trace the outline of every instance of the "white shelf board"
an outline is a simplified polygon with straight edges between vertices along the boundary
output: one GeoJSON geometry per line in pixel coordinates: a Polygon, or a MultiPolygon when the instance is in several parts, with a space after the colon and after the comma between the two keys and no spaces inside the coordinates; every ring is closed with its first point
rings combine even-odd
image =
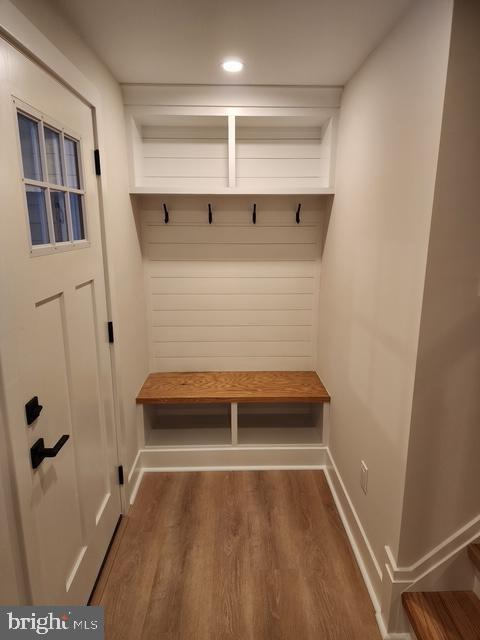
{"type": "Polygon", "coordinates": [[[288,427],[280,426],[274,427],[270,426],[264,427],[247,426],[238,429],[238,441],[240,445],[271,445],[275,444],[280,445],[317,445],[322,444],[322,436],[321,431],[312,427],[288,427]]]}
{"type": "Polygon", "coordinates": [[[192,428],[173,427],[171,428],[149,429],[145,435],[146,446],[192,446],[231,445],[231,432],[229,427],[213,427],[207,428],[203,427],[199,428],[192,427],[192,428]]]}
{"type": "Polygon", "coordinates": [[[335,195],[335,189],[328,187],[324,188],[318,187],[301,187],[297,188],[291,187],[265,188],[231,188],[227,187],[215,188],[206,187],[202,188],[176,187],[171,189],[165,188],[160,189],[153,186],[151,187],[130,187],[130,195],[141,194],[166,195],[225,195],[229,194],[236,195],[329,195],[335,195]]]}
{"type": "Polygon", "coordinates": [[[329,121],[332,116],[331,112],[327,110],[319,110],[312,114],[303,114],[299,116],[290,115],[286,116],[267,114],[255,116],[236,116],[236,128],[240,130],[244,128],[249,129],[254,129],[258,128],[265,129],[270,129],[295,128],[301,130],[307,128],[321,128],[329,121]]]}

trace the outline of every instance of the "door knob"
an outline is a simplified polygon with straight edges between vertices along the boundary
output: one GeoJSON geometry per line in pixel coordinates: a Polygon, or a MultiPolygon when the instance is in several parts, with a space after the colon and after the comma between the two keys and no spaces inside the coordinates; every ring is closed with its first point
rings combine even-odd
{"type": "Polygon", "coordinates": [[[51,449],[44,446],[44,438],[39,438],[30,449],[32,468],[36,469],[46,457],[51,458],[56,456],[69,438],[69,434],[66,434],[61,436],[57,442],[51,449]]]}

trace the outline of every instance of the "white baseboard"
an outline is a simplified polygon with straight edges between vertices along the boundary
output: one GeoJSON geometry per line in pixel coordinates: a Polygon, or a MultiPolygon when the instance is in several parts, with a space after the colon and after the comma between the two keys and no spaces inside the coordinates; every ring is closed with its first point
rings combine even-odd
{"type": "Polygon", "coordinates": [[[156,471],[236,470],[275,469],[316,469],[325,467],[327,455],[327,449],[324,445],[306,446],[248,446],[177,447],[146,447],[140,451],[140,465],[143,470],[156,471]]]}
{"type": "Polygon", "coordinates": [[[135,501],[144,473],[144,468],[140,469],[136,477],[136,480],[132,488],[132,490],[130,494],[130,505],[133,505],[135,501]]]}
{"type": "Polygon", "coordinates": [[[380,632],[383,640],[415,640],[415,636],[411,633],[407,632],[397,633],[389,633],[386,631],[382,616],[377,616],[377,621],[379,625],[380,632]]]}
{"type": "Polygon", "coordinates": [[[395,632],[388,633],[381,611],[376,614],[377,623],[383,640],[416,640],[416,637],[413,631],[395,632]]]}
{"type": "Polygon", "coordinates": [[[357,550],[361,563],[361,567],[363,566],[369,578],[376,599],[379,600],[381,591],[382,575],[382,570],[380,565],[376,558],[371,545],[341,477],[337,467],[329,450],[327,450],[327,457],[326,474],[330,487],[346,529],[351,537],[351,541],[357,550]]]}
{"type": "Polygon", "coordinates": [[[327,452],[327,460],[325,472],[328,483],[338,511],[357,562],[374,608],[377,622],[383,640],[412,640],[409,633],[389,634],[386,627],[381,613],[382,571],[373,551],[365,531],[358,516],[334,461],[328,449],[327,452]]]}
{"type": "Polygon", "coordinates": [[[143,472],[141,465],[141,450],[139,450],[132,465],[127,478],[126,489],[127,505],[131,505],[134,501],[140,485],[143,472]]]}
{"type": "MultiPolygon", "coordinates": [[[[422,581],[430,578],[435,584],[436,572],[440,578],[449,563],[454,559],[458,559],[461,553],[465,551],[466,547],[477,539],[480,534],[480,516],[477,516],[459,529],[412,565],[408,566],[398,566],[389,546],[385,547],[384,592],[390,595],[384,603],[384,614],[387,618],[391,626],[401,629],[409,627],[401,601],[401,592],[408,590],[422,590],[421,585],[422,581]]],[[[468,581],[470,573],[469,567],[465,571],[464,579],[468,581]]]]}
{"type": "Polygon", "coordinates": [[[299,469],[324,469],[327,457],[327,449],[324,445],[312,446],[271,446],[258,447],[247,446],[177,447],[149,447],[139,450],[128,479],[129,504],[133,504],[145,472],[167,472],[248,470],[299,469]]]}
{"type": "Polygon", "coordinates": [[[459,553],[470,544],[476,541],[480,534],[480,514],[459,529],[412,565],[408,566],[398,566],[389,547],[385,548],[387,559],[387,564],[393,582],[403,582],[411,584],[417,582],[459,553]]]}

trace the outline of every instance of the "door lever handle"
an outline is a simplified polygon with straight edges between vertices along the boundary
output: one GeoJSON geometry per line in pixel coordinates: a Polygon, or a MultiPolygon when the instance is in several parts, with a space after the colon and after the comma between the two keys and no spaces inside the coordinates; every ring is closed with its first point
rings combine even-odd
{"type": "Polygon", "coordinates": [[[67,434],[60,436],[60,438],[54,446],[50,448],[44,447],[44,438],[39,438],[30,449],[32,468],[36,469],[45,458],[51,458],[56,457],[61,449],[68,440],[70,436],[67,434]]]}

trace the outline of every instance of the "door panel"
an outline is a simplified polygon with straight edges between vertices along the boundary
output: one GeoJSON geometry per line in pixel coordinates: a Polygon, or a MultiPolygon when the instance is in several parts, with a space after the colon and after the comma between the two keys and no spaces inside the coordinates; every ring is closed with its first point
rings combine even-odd
{"type": "MultiPolygon", "coordinates": [[[[2,305],[0,340],[0,364],[5,384],[6,413],[16,476],[32,603],[45,604],[83,604],[87,600],[120,514],[120,494],[116,476],[117,460],[109,344],[106,331],[107,313],[98,192],[93,160],[94,139],[91,108],[38,66],[0,39],[0,75],[5,81],[0,84],[0,120],[2,147],[0,151],[1,198],[0,235],[0,290],[2,305]],[[31,249],[29,219],[27,215],[22,161],[17,130],[17,108],[49,127],[44,178],[53,175],[48,171],[55,150],[55,182],[61,181],[62,173],[58,166],[58,137],[49,131],[59,131],[79,141],[87,240],[74,247],[66,245],[46,249],[41,256],[31,249]],[[46,458],[35,471],[30,464],[30,447],[41,437],[47,447],[52,447],[64,433],[70,437],[56,457],[46,458]],[[26,425],[23,406],[32,396],[37,396],[44,409],[32,427],[26,425]]],[[[67,233],[65,201],[56,189],[51,202],[53,223],[67,233]]]]}
{"type": "MultiPolygon", "coordinates": [[[[69,440],[57,458],[44,460],[37,473],[32,473],[32,493],[31,510],[35,520],[42,570],[42,582],[46,585],[56,585],[65,584],[65,578],[71,571],[74,561],[83,545],[81,515],[76,478],[72,471],[75,467],[74,448],[69,440]]],[[[40,436],[44,438],[47,446],[51,446],[65,433],[72,433],[70,405],[71,380],[67,358],[68,346],[65,333],[64,300],[62,294],[35,302],[31,338],[24,346],[31,345],[26,356],[31,364],[23,378],[25,386],[36,390],[44,407],[41,417],[29,431],[29,443],[30,447],[40,436]],[[44,368],[38,364],[49,362],[48,375],[44,375],[44,368]]]]}
{"type": "Polygon", "coordinates": [[[88,532],[96,526],[97,516],[106,498],[111,492],[111,482],[108,472],[108,460],[106,456],[106,438],[100,385],[101,373],[98,339],[96,329],[99,325],[96,311],[95,294],[95,282],[88,281],[75,287],[70,311],[73,316],[71,324],[75,326],[76,335],[72,341],[72,359],[76,362],[73,381],[74,392],[73,397],[77,427],[75,431],[75,447],[79,464],[79,471],[83,512],[85,520],[85,526],[88,532]]]}

